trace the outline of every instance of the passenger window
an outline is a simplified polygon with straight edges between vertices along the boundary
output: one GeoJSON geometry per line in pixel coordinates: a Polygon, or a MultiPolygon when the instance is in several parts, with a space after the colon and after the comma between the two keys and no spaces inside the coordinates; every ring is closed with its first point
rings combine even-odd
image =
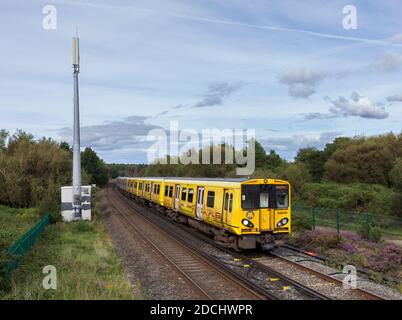
{"type": "Polygon", "coordinates": [[[228,193],[225,193],[224,208],[226,210],[228,210],[228,197],[229,197],[228,193]]]}
{"type": "Polygon", "coordinates": [[[167,186],[165,186],[165,191],[164,194],[166,198],[169,194],[169,187],[167,186]]]}
{"type": "Polygon", "coordinates": [[[214,206],[214,202],[215,192],[213,191],[208,191],[207,196],[207,207],[213,208],[214,206]]]}
{"type": "Polygon", "coordinates": [[[230,194],[229,205],[229,212],[232,212],[233,196],[233,194],[230,194]]]}
{"type": "Polygon", "coordinates": [[[184,201],[186,201],[187,188],[182,188],[181,200],[184,201]]]}
{"type": "Polygon", "coordinates": [[[193,201],[194,191],[195,190],[190,188],[188,191],[188,200],[186,200],[190,203],[194,202],[193,201]]]}
{"type": "Polygon", "coordinates": [[[173,197],[173,186],[170,186],[169,189],[169,197],[173,197]]]}

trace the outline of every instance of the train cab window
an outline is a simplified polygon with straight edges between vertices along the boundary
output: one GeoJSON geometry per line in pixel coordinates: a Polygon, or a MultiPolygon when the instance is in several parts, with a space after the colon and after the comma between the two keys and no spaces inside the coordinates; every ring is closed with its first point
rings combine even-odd
{"type": "Polygon", "coordinates": [[[279,208],[288,208],[289,202],[289,193],[288,186],[284,185],[276,185],[275,187],[276,203],[276,207],[279,208]]]}
{"type": "Polygon", "coordinates": [[[181,199],[182,201],[186,201],[187,189],[188,188],[182,188],[181,199]]]}
{"type": "Polygon", "coordinates": [[[242,186],[241,205],[242,209],[255,209],[259,208],[259,185],[244,185],[242,186]]]}
{"type": "Polygon", "coordinates": [[[233,195],[231,192],[229,199],[229,212],[232,212],[233,202],[233,195]]]}
{"type": "Polygon", "coordinates": [[[207,196],[207,207],[213,208],[214,207],[214,203],[215,193],[214,191],[208,191],[207,196]]]}
{"type": "Polygon", "coordinates": [[[260,203],[260,208],[268,208],[269,206],[269,197],[270,189],[268,185],[261,185],[260,188],[260,195],[259,199],[260,203]]]}
{"type": "Polygon", "coordinates": [[[164,196],[167,197],[169,196],[169,186],[165,186],[164,196]]]}
{"type": "Polygon", "coordinates": [[[173,186],[170,186],[169,189],[169,197],[173,197],[173,186]]]}
{"type": "Polygon", "coordinates": [[[194,193],[194,189],[190,188],[188,191],[188,197],[187,201],[190,203],[194,202],[193,201],[194,193]]]}

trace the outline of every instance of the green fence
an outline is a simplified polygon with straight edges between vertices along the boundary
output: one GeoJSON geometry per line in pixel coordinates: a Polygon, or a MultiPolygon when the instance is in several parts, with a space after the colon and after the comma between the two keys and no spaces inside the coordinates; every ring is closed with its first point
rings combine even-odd
{"type": "Polygon", "coordinates": [[[35,241],[49,223],[49,215],[45,214],[31,229],[20,238],[12,245],[8,248],[7,253],[9,255],[13,258],[7,265],[5,272],[9,273],[16,269],[18,265],[21,258],[30,250],[33,245],[35,241]]]}
{"type": "Polygon", "coordinates": [[[360,213],[354,212],[346,212],[339,209],[333,209],[315,208],[299,206],[293,206],[292,209],[294,223],[305,228],[317,229],[315,227],[326,227],[335,229],[339,233],[344,230],[363,232],[369,235],[373,230],[383,235],[387,235],[393,238],[402,238],[402,218],[394,216],[373,214],[365,212],[360,213]]]}

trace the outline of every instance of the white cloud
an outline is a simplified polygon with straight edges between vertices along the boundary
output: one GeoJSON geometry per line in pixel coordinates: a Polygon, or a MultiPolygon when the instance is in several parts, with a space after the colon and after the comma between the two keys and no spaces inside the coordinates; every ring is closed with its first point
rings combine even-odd
{"type": "Polygon", "coordinates": [[[316,86],[320,84],[325,77],[325,73],[315,70],[308,68],[294,68],[286,71],[286,72],[279,76],[279,82],[288,85],[289,95],[295,98],[307,98],[316,92],[315,90],[316,86]]]}
{"type": "Polygon", "coordinates": [[[369,69],[371,69],[375,71],[386,72],[393,72],[399,70],[402,66],[402,53],[390,51],[386,51],[380,58],[379,61],[369,66],[369,69]]]}
{"type": "Polygon", "coordinates": [[[376,103],[372,102],[369,98],[358,94],[357,92],[352,92],[350,99],[345,98],[341,96],[337,99],[326,98],[332,105],[329,109],[329,113],[311,113],[305,114],[305,120],[320,119],[330,119],[340,117],[350,117],[352,116],[370,119],[383,119],[387,118],[389,114],[385,110],[382,103],[376,103]]]}
{"type": "Polygon", "coordinates": [[[333,141],[337,137],[341,135],[341,132],[337,132],[328,132],[305,134],[293,135],[291,136],[277,137],[258,139],[262,144],[266,150],[274,149],[282,154],[284,153],[295,154],[300,148],[309,147],[323,148],[328,143],[333,141]]]}
{"type": "MultiPolygon", "coordinates": [[[[128,148],[142,149],[150,144],[146,139],[149,132],[153,129],[161,128],[155,125],[145,123],[146,117],[136,116],[131,116],[119,121],[111,121],[101,125],[83,126],[81,129],[81,145],[84,147],[88,146],[94,148],[95,150],[108,151],[123,149],[128,148]]],[[[59,130],[60,139],[71,144],[72,142],[72,129],[67,127],[59,130]]]]}
{"type": "Polygon", "coordinates": [[[209,85],[208,89],[203,98],[203,99],[195,104],[194,107],[200,108],[201,107],[207,107],[211,106],[222,105],[225,99],[227,99],[232,93],[241,89],[243,84],[239,82],[214,82],[209,85]]]}
{"type": "Polygon", "coordinates": [[[397,94],[389,96],[385,99],[387,99],[387,101],[392,102],[402,102],[402,94],[397,94]]]}

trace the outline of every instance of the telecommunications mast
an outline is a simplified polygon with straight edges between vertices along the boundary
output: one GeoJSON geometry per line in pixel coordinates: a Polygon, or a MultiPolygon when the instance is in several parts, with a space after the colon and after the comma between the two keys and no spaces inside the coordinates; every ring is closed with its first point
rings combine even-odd
{"type": "Polygon", "coordinates": [[[77,220],[82,218],[81,208],[81,170],[80,147],[80,131],[79,108],[79,91],[78,84],[79,64],[80,60],[79,53],[79,39],[77,34],[72,40],[72,63],[73,67],[74,89],[74,96],[73,100],[74,106],[74,115],[73,138],[73,187],[73,200],[72,198],[74,216],[77,220]]]}

